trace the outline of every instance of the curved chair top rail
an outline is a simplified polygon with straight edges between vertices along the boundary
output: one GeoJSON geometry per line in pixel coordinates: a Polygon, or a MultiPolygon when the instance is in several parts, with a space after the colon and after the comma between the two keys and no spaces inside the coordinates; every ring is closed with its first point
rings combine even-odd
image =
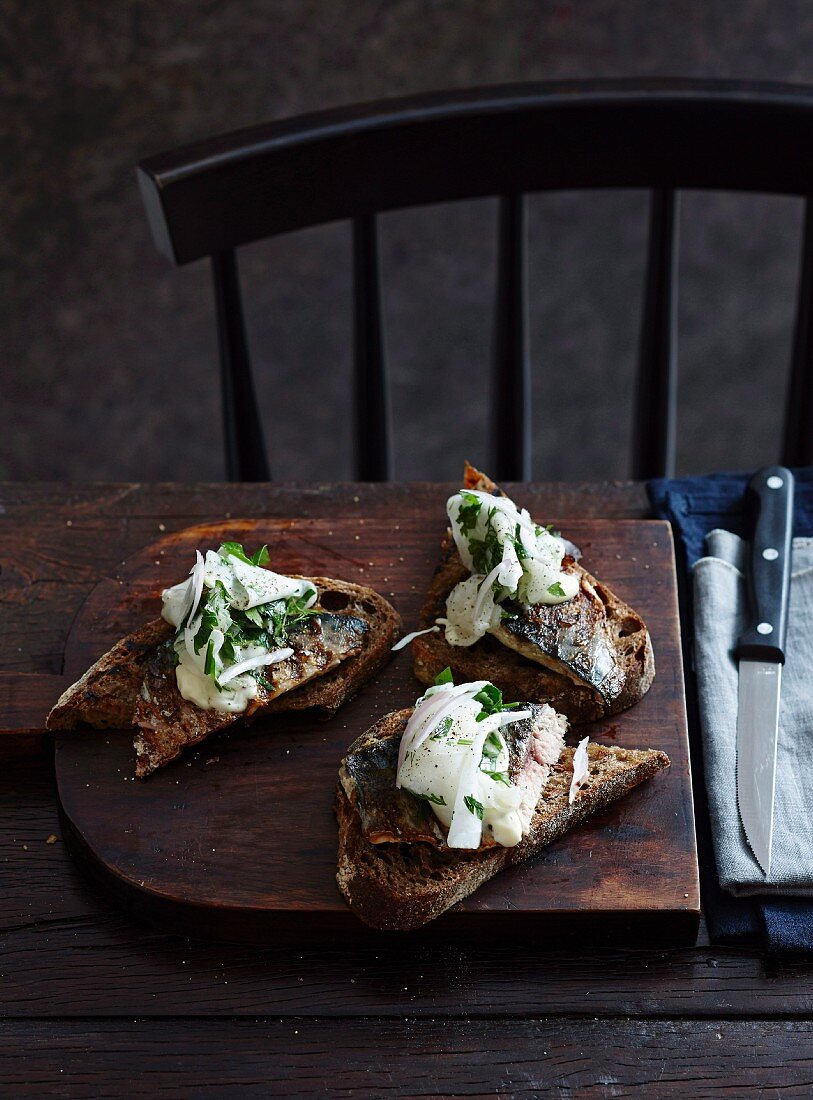
{"type": "Polygon", "coordinates": [[[764,83],[681,80],[628,80],[524,84],[427,94],[329,110],[249,128],[146,159],[139,165],[139,179],[158,250],[180,265],[254,241],[308,226],[405,207],[493,195],[597,187],[708,189],[803,195],[813,193],[813,88],[764,83]]]}

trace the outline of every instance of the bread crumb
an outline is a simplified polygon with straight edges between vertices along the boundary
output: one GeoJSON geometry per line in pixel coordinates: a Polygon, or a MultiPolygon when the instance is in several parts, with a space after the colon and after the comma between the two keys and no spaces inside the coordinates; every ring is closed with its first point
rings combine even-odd
{"type": "Polygon", "coordinates": [[[57,836],[54,834],[50,834],[46,840],[46,844],[51,845],[55,844],[57,841],[57,836]]]}
{"type": "Polygon", "coordinates": [[[73,525],[71,520],[67,520],[66,522],[66,526],[68,527],[72,527],[72,525],[73,525]]]}
{"type": "Polygon", "coordinates": [[[166,525],[163,523],[159,523],[158,526],[159,531],[163,531],[162,532],[166,531],[166,525]]]}

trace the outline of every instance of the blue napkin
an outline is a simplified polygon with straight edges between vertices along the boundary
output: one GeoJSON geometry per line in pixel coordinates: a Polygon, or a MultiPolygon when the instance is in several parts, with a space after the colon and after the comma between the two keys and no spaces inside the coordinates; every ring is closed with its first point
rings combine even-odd
{"type": "MultiPolygon", "coordinates": [[[[761,944],[769,954],[804,953],[813,956],[813,900],[769,897],[734,898],[721,889],[717,877],[706,796],[696,692],[692,669],[691,642],[693,635],[690,571],[695,561],[703,555],[707,533],[721,527],[743,537],[750,535],[743,497],[751,474],[716,474],[712,476],[653,480],[646,486],[656,516],[670,521],[675,532],[687,689],[687,701],[693,773],[702,903],[712,942],[730,944],[761,944]]],[[[794,535],[813,536],[813,468],[796,469],[794,535]]]]}

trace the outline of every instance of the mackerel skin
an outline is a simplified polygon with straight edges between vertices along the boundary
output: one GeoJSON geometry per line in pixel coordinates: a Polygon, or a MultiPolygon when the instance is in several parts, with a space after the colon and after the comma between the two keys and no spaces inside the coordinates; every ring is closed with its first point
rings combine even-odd
{"type": "Polygon", "coordinates": [[[504,608],[506,615],[493,633],[500,642],[526,658],[557,671],[563,671],[593,688],[609,708],[624,688],[625,677],[616,660],[614,643],[609,630],[606,609],[592,585],[583,578],[578,592],[572,599],[557,605],[537,605],[527,608],[517,603],[505,603],[504,608]]]}

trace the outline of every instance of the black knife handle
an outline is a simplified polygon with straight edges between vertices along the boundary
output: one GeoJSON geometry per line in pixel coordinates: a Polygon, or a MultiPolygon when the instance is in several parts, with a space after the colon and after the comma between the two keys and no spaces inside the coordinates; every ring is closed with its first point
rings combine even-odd
{"type": "Polygon", "coordinates": [[[789,470],[781,466],[769,466],[758,471],[749,484],[745,499],[753,517],[752,538],[748,547],[748,573],[750,624],[740,637],[736,652],[737,658],[784,663],[789,589],[791,572],[794,478],[789,470]]]}

